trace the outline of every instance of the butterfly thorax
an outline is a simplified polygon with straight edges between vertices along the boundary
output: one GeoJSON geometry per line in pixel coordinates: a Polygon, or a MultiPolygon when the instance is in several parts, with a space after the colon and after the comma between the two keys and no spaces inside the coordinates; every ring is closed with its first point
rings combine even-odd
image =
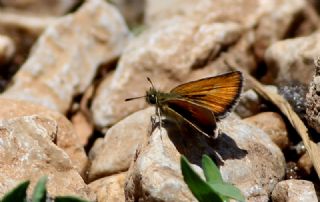
{"type": "Polygon", "coordinates": [[[160,106],[164,104],[164,102],[168,100],[169,99],[176,98],[176,95],[171,93],[166,93],[159,91],[154,88],[150,88],[146,93],[146,102],[152,105],[155,105],[160,106]]]}

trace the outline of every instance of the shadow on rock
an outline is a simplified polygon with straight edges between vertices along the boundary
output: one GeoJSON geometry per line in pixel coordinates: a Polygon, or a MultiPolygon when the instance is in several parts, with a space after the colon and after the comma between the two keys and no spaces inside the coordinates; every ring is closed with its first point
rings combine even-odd
{"type": "MultiPolygon", "coordinates": [[[[218,166],[223,165],[225,160],[232,159],[239,159],[244,158],[248,151],[242,149],[238,147],[235,141],[225,133],[219,131],[219,134],[217,138],[212,137],[210,138],[205,136],[198,131],[187,123],[182,121],[174,121],[165,119],[162,123],[167,132],[170,139],[180,154],[186,156],[188,160],[192,163],[200,166],[202,157],[205,153],[215,160],[215,161],[218,166]]],[[[157,123],[153,124],[152,131],[159,127],[159,122],[155,122],[157,123]]]]}

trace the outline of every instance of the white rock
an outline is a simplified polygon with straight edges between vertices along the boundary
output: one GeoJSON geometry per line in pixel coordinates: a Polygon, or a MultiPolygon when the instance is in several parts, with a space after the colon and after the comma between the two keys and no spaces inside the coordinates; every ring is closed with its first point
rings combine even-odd
{"type": "Polygon", "coordinates": [[[263,131],[255,127],[233,118],[224,120],[219,124],[222,132],[220,136],[214,140],[209,140],[200,135],[193,129],[186,125],[180,124],[180,129],[174,124],[167,123],[165,128],[161,128],[161,135],[157,127],[152,134],[148,143],[138,150],[137,155],[128,172],[128,180],[125,187],[126,201],[196,201],[182,179],[179,162],[180,154],[183,154],[193,163],[199,164],[201,160],[201,155],[205,153],[215,157],[220,168],[221,173],[224,179],[238,187],[243,193],[248,201],[268,201],[270,193],[277,182],[284,177],[285,169],[285,160],[283,155],[280,150],[263,131]]]}
{"type": "Polygon", "coordinates": [[[0,35],[0,64],[3,64],[7,62],[12,58],[14,53],[15,53],[15,45],[11,38],[7,37],[9,36],[0,35]]]}
{"type": "Polygon", "coordinates": [[[99,179],[90,183],[89,186],[96,194],[97,196],[97,202],[125,202],[124,190],[124,186],[126,177],[126,172],[122,172],[124,173],[121,173],[99,179]]]}
{"type": "Polygon", "coordinates": [[[267,49],[265,56],[266,61],[268,66],[269,76],[273,77],[274,83],[279,84],[290,81],[298,81],[304,84],[308,85],[312,78],[313,73],[314,69],[313,64],[315,58],[319,56],[320,46],[320,33],[316,33],[309,36],[290,39],[285,40],[275,43],[267,49]]]}
{"type": "Polygon", "coordinates": [[[90,191],[79,174],[74,168],[68,155],[61,149],[54,144],[52,140],[53,134],[57,132],[57,126],[55,121],[41,116],[27,116],[23,117],[5,120],[0,121],[0,197],[20,183],[25,180],[31,180],[31,189],[27,189],[30,197],[33,187],[40,177],[45,175],[48,176],[47,190],[50,196],[65,195],[76,195],[90,200],[94,200],[94,195],[90,191]]]}
{"type": "Polygon", "coordinates": [[[287,180],[279,182],[274,189],[272,193],[272,201],[275,202],[282,202],[286,201],[291,202],[307,202],[305,201],[312,202],[318,202],[318,200],[314,186],[312,182],[304,180],[296,180],[290,179],[292,180],[287,180]]]}
{"type": "Polygon", "coordinates": [[[10,8],[12,10],[23,12],[31,14],[44,15],[62,15],[69,11],[73,7],[78,3],[79,3],[79,0],[56,0],[52,1],[32,0],[2,0],[1,3],[2,7],[10,8]]]}
{"type": "Polygon", "coordinates": [[[122,17],[114,7],[101,0],[92,0],[85,3],[76,13],[63,17],[47,28],[41,36],[33,49],[31,55],[14,77],[13,84],[2,96],[22,100],[26,100],[43,105],[60,112],[66,112],[74,96],[83,92],[88,87],[96,73],[98,66],[103,63],[110,61],[119,56],[127,41],[130,35],[128,30],[122,17]]]}
{"type": "Polygon", "coordinates": [[[150,117],[155,113],[155,109],[151,107],[144,110],[139,111],[131,115],[119,122],[108,130],[105,136],[103,141],[99,140],[94,146],[91,150],[89,156],[90,156],[91,164],[88,173],[89,180],[95,179],[98,177],[111,175],[119,172],[128,170],[129,166],[133,159],[139,144],[140,145],[142,144],[144,139],[148,138],[148,130],[150,123],[150,117]]]}
{"type": "Polygon", "coordinates": [[[99,86],[91,108],[95,124],[99,127],[104,127],[112,125],[129,114],[145,107],[145,103],[143,100],[128,102],[124,102],[125,98],[138,96],[145,94],[145,90],[149,88],[150,84],[146,81],[146,77],[149,76],[158,89],[167,89],[187,77],[195,64],[210,57],[215,58],[222,47],[233,42],[240,36],[241,28],[237,23],[222,23],[200,24],[196,21],[181,19],[173,19],[150,29],[131,41],[121,57],[113,78],[104,80],[99,86]]]}

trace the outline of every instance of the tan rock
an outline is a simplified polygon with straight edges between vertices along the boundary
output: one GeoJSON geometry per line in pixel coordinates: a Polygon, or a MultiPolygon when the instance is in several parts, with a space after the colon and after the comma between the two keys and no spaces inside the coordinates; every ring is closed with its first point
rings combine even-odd
{"type": "Polygon", "coordinates": [[[215,148],[222,159],[227,158],[224,162],[224,165],[220,167],[221,174],[225,180],[237,186],[244,194],[248,201],[269,201],[269,196],[275,185],[278,182],[285,176],[285,161],[284,156],[280,149],[275,145],[267,134],[263,130],[245,123],[244,121],[238,121],[230,122],[226,121],[221,122],[221,129],[225,134],[227,136],[222,136],[222,141],[217,143],[215,148]],[[241,157],[241,153],[246,155],[242,156],[241,157]],[[232,138],[234,141],[232,144],[232,138]],[[242,168],[240,169],[234,169],[236,168],[242,168]]]}
{"type": "Polygon", "coordinates": [[[84,146],[87,145],[89,139],[93,132],[94,128],[93,124],[91,123],[90,122],[86,116],[80,111],[79,111],[71,117],[71,121],[74,128],[79,137],[80,143],[80,144],[84,146]]]}
{"type": "Polygon", "coordinates": [[[130,0],[132,1],[124,0],[112,0],[112,3],[118,8],[128,24],[128,26],[134,29],[135,29],[136,26],[138,26],[143,23],[143,19],[145,4],[145,0],[130,0]]]}
{"type": "Polygon", "coordinates": [[[128,170],[129,166],[133,159],[139,144],[140,146],[148,135],[148,127],[150,124],[150,117],[155,113],[155,109],[152,107],[139,111],[127,117],[110,128],[106,134],[102,143],[100,139],[98,141],[91,150],[89,155],[91,161],[91,165],[88,172],[88,176],[89,180],[93,180],[99,177],[111,175],[117,173],[128,170]]]}
{"type": "Polygon", "coordinates": [[[90,183],[89,186],[95,193],[97,196],[97,202],[125,202],[124,187],[126,176],[126,172],[122,173],[121,173],[99,179],[90,183]]]}
{"type": "MultiPolygon", "coordinates": [[[[56,17],[48,16],[43,16],[39,17],[35,16],[31,16],[30,14],[18,13],[10,11],[5,10],[1,9],[3,10],[0,10],[0,25],[3,29],[8,30],[23,30],[36,36],[39,36],[46,28],[57,20],[57,18],[56,17]]],[[[23,35],[22,33],[19,34],[23,35]]]]}
{"type": "Polygon", "coordinates": [[[287,130],[284,121],[280,115],[274,112],[263,112],[253,116],[249,117],[243,120],[248,123],[252,124],[261,129],[267,134],[269,135],[269,136],[275,144],[279,146],[280,149],[284,149],[288,147],[289,145],[289,139],[287,130]]]}
{"type": "MultiPolygon", "coordinates": [[[[75,169],[68,155],[61,149],[52,142],[52,138],[57,134],[57,124],[55,120],[39,116],[26,116],[22,117],[4,120],[0,121],[0,137],[1,141],[0,154],[0,197],[10,190],[23,180],[31,180],[31,187],[33,187],[39,178],[44,175],[48,176],[47,190],[50,196],[65,195],[76,195],[90,200],[94,200],[94,195],[90,191],[79,174],[75,169]]],[[[32,192],[32,188],[27,190],[30,195],[32,192]]]]}
{"type": "Polygon", "coordinates": [[[313,70],[313,61],[318,55],[320,47],[319,38],[320,40],[320,33],[316,33],[309,36],[290,39],[285,40],[275,43],[267,49],[265,56],[266,61],[268,66],[269,76],[273,78],[273,82],[277,84],[284,83],[290,81],[298,81],[304,84],[308,84],[312,80],[313,70]]]}
{"type": "MultiPolygon", "coordinates": [[[[313,78],[313,79],[310,83],[309,87],[309,91],[306,96],[306,119],[309,125],[310,126],[315,129],[319,134],[320,132],[320,58],[318,58],[315,63],[315,72],[313,78]]],[[[320,33],[319,36],[320,38],[320,33]]]]}
{"type": "Polygon", "coordinates": [[[182,178],[179,163],[180,153],[185,155],[191,162],[199,165],[201,159],[201,155],[205,153],[214,156],[220,166],[220,170],[224,179],[241,189],[248,201],[268,201],[268,196],[277,182],[282,179],[285,173],[285,159],[279,148],[273,143],[266,133],[260,129],[235,119],[226,119],[219,123],[221,132],[220,136],[214,140],[209,140],[182,122],[175,124],[169,122],[165,124],[165,128],[161,128],[161,134],[158,128],[153,132],[148,143],[138,150],[137,155],[129,170],[125,189],[126,201],[196,201],[185,184],[182,178]]]}
{"type": "Polygon", "coordinates": [[[253,46],[255,55],[260,59],[262,59],[266,48],[271,44],[276,41],[283,38],[292,24],[298,19],[298,14],[301,14],[305,6],[306,2],[302,0],[271,0],[267,1],[261,0],[244,0],[232,1],[232,3],[228,0],[200,0],[196,1],[190,0],[164,0],[160,1],[154,0],[147,0],[146,3],[145,20],[148,25],[152,26],[162,21],[174,18],[178,16],[195,20],[196,19],[207,23],[210,22],[223,22],[230,21],[239,23],[240,25],[253,30],[254,34],[253,46]]]}
{"type": "Polygon", "coordinates": [[[235,111],[240,117],[244,118],[249,117],[258,113],[261,111],[261,106],[262,108],[263,101],[255,91],[251,89],[247,90],[242,93],[238,104],[235,109],[235,111]]]}
{"type": "Polygon", "coordinates": [[[303,202],[305,201],[316,202],[318,201],[315,189],[313,183],[309,181],[303,180],[286,180],[278,183],[274,189],[272,193],[272,201],[275,202],[303,202]]]}
{"type": "Polygon", "coordinates": [[[62,15],[71,10],[78,2],[79,4],[79,0],[58,0],[52,1],[30,0],[1,0],[1,3],[2,7],[9,8],[12,10],[28,13],[32,14],[43,15],[62,15]]]}
{"type": "Polygon", "coordinates": [[[7,62],[12,58],[14,53],[15,53],[15,45],[11,38],[8,37],[3,35],[0,35],[0,64],[3,64],[7,62]]]}
{"type": "Polygon", "coordinates": [[[13,79],[13,85],[1,96],[22,100],[26,100],[43,105],[60,112],[65,113],[68,109],[74,96],[84,92],[91,82],[100,64],[110,61],[119,56],[130,35],[122,17],[116,9],[102,0],[92,0],[85,3],[77,12],[61,18],[52,25],[48,27],[38,40],[30,56],[13,79]]]}
{"type": "Polygon", "coordinates": [[[69,156],[72,161],[73,166],[77,169],[80,174],[84,176],[85,169],[87,165],[87,157],[83,148],[79,141],[79,139],[73,128],[72,124],[62,115],[56,112],[50,110],[44,107],[36,105],[31,103],[20,101],[5,99],[1,98],[0,101],[0,106],[5,106],[0,108],[0,120],[4,120],[26,116],[38,115],[39,116],[54,120],[56,123],[57,131],[56,136],[54,141],[56,145],[65,151],[69,156]]]}
{"type": "MultiPolygon", "coordinates": [[[[174,202],[195,202],[197,201],[188,188],[183,180],[179,164],[180,155],[175,146],[169,139],[167,132],[164,128],[161,128],[161,134],[157,127],[150,138],[148,145],[137,151],[137,156],[129,170],[125,188],[125,196],[127,202],[142,201],[151,201],[158,202],[163,201],[174,202]]],[[[189,148],[189,152],[193,149],[189,148]]]]}
{"type": "Polygon", "coordinates": [[[128,46],[121,57],[113,78],[102,82],[93,101],[92,109],[93,117],[95,124],[100,127],[104,127],[112,125],[129,114],[145,107],[145,103],[140,101],[124,102],[125,98],[138,96],[145,94],[145,90],[149,88],[150,84],[145,80],[148,75],[159,89],[166,89],[171,88],[175,85],[188,77],[190,72],[195,65],[210,58],[215,58],[223,46],[228,46],[239,38],[241,31],[241,27],[235,23],[220,23],[200,24],[196,21],[181,19],[173,19],[158,26],[146,31],[130,42],[128,46]]]}
{"type": "Polygon", "coordinates": [[[306,174],[310,175],[313,167],[313,164],[310,158],[308,153],[306,153],[302,155],[299,159],[297,163],[298,167],[306,174]]]}

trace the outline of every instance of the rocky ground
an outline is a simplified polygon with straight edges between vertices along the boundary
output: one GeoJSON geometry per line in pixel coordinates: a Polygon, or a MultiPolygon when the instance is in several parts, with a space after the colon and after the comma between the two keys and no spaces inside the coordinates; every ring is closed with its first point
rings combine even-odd
{"type": "Polygon", "coordinates": [[[76,195],[92,201],[104,202],[139,201],[192,202],[196,200],[183,180],[179,163],[180,155],[184,154],[201,174],[200,161],[203,154],[209,154],[218,165],[224,180],[233,184],[240,189],[249,202],[318,201],[320,190],[320,147],[315,146],[320,140],[320,58],[320,2],[315,0],[149,0],[86,0],[58,0],[54,1],[26,0],[13,1],[0,0],[0,197],[24,180],[31,179],[30,194],[34,185],[41,176],[48,175],[48,191],[51,196],[64,195],[76,195]],[[143,95],[150,86],[145,77],[150,77],[157,88],[167,91],[181,83],[230,71],[235,67],[244,73],[244,87],[239,103],[229,115],[218,122],[220,134],[216,139],[209,139],[183,124],[166,123],[162,128],[152,128],[150,117],[155,114],[155,109],[147,105],[143,99],[124,103],[125,98],[143,95]],[[287,100],[282,102],[272,96],[282,95],[287,100]],[[281,106],[288,101],[290,109],[281,106]]]}

